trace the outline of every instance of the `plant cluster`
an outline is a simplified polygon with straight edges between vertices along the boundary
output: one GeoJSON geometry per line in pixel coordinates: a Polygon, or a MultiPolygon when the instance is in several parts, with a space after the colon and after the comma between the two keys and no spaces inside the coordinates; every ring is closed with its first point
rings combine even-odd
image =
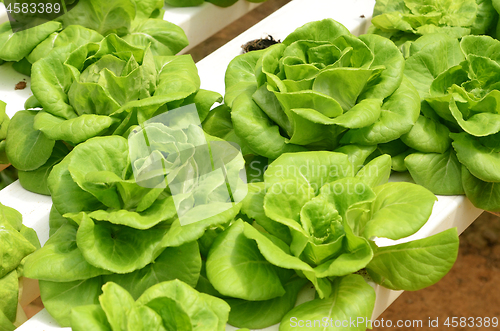
{"type": "MultiPolygon", "coordinates": [[[[59,53],[67,53],[90,42],[98,42],[104,37],[111,34],[116,34],[132,45],[144,48],[148,44],[155,55],[174,55],[189,44],[181,28],[162,19],[163,13],[163,0],[112,0],[103,2],[98,0],[85,0],[80,2],[69,11],[55,20],[47,22],[25,30],[13,32],[10,21],[0,25],[0,42],[3,46],[0,52],[0,61],[14,61],[14,68],[26,75],[30,75],[32,65],[38,60],[54,52],[59,53]]],[[[26,19],[22,16],[20,20],[26,19]]]]}
{"type": "Polygon", "coordinates": [[[33,65],[31,86],[34,96],[28,100],[27,107],[32,109],[17,112],[13,118],[7,136],[6,150],[11,163],[19,170],[20,181],[24,188],[37,193],[49,194],[46,182],[47,177],[53,166],[61,161],[74,146],[95,136],[116,135],[127,136],[132,126],[139,124],[158,114],[186,104],[196,103],[201,118],[205,117],[213,103],[222,97],[217,93],[200,89],[200,82],[195,64],[189,55],[177,56],[155,56],[150,46],[144,48],[131,45],[116,35],[111,34],[97,42],[88,43],[72,51],[64,47],[56,49],[33,65]]]}
{"type": "MultiPolygon", "coordinates": [[[[202,266],[202,253],[207,249],[218,229],[232,220],[240,210],[239,197],[246,187],[238,176],[244,165],[243,157],[234,154],[221,161],[214,156],[225,142],[205,134],[199,125],[184,112],[170,111],[163,122],[148,123],[133,130],[128,140],[119,136],[95,137],[77,146],[52,170],[48,180],[53,203],[50,219],[51,236],[44,246],[26,261],[25,273],[27,277],[39,279],[42,299],[46,308],[62,326],[70,326],[71,309],[78,306],[96,304],[105,283],[113,282],[125,288],[135,300],[151,286],[163,281],[178,279],[194,288],[198,283],[202,266]]],[[[195,108],[191,115],[196,118],[198,114],[195,108]]]]}
{"type": "Polygon", "coordinates": [[[421,37],[411,45],[405,73],[419,91],[422,99],[421,115],[412,130],[400,139],[411,148],[406,151],[405,165],[416,182],[428,188],[437,194],[451,195],[464,193],[479,208],[491,211],[500,211],[500,108],[495,100],[500,93],[495,73],[500,67],[500,63],[495,54],[500,48],[500,42],[488,36],[466,36],[459,41],[446,35],[439,34],[421,37]],[[435,54],[442,54],[448,61],[435,61],[435,54]]]}
{"type": "Polygon", "coordinates": [[[494,7],[497,0],[381,0],[377,0],[374,9],[372,23],[369,32],[382,35],[392,40],[399,46],[408,41],[413,41],[424,35],[436,33],[443,33],[455,38],[461,38],[468,35],[479,35],[489,33],[494,33],[498,19],[498,15],[494,7]]]}
{"type": "MultiPolygon", "coordinates": [[[[238,56],[229,64],[225,79],[226,84],[225,103],[230,109],[230,115],[234,132],[242,144],[250,150],[252,154],[274,159],[284,153],[311,150],[333,150],[340,145],[357,144],[369,146],[391,142],[410,130],[417,119],[419,110],[419,96],[415,89],[404,76],[404,58],[395,45],[388,39],[375,35],[354,36],[342,25],[329,19],[307,24],[293,32],[280,44],[273,45],[266,50],[251,52],[238,56]]],[[[212,132],[217,130],[207,125],[207,131],[212,132]]]]}
{"type": "Polygon", "coordinates": [[[18,313],[18,303],[23,284],[23,270],[26,257],[41,247],[37,235],[33,229],[29,228],[22,224],[22,215],[17,211],[0,203],[0,243],[0,284],[0,330],[5,331],[12,331],[23,322],[22,317],[18,313]]]}
{"type": "Polygon", "coordinates": [[[465,194],[476,207],[494,212],[500,210],[500,189],[499,185],[500,155],[498,147],[500,143],[500,111],[495,100],[499,90],[495,74],[500,63],[495,54],[500,46],[500,41],[484,34],[496,35],[495,27],[498,20],[499,1],[420,1],[386,1],[377,1],[374,12],[373,23],[375,27],[371,32],[391,37],[397,44],[402,45],[401,50],[405,57],[405,76],[417,90],[421,100],[420,115],[411,130],[394,143],[389,153],[398,160],[392,168],[397,171],[408,171],[416,183],[424,186],[436,194],[448,195],[465,194]],[[414,30],[402,28],[411,25],[414,30]]]}

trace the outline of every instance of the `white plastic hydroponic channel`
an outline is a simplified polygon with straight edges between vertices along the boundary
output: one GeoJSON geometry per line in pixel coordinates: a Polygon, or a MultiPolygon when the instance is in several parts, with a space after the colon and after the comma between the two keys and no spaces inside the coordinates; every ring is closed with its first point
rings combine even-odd
{"type": "MultiPolygon", "coordinates": [[[[365,31],[369,23],[369,18],[373,9],[375,0],[352,0],[348,2],[340,0],[295,0],[290,3],[219,49],[197,64],[203,88],[212,90],[224,94],[224,75],[227,65],[233,58],[241,53],[241,45],[251,40],[270,35],[277,39],[283,39],[296,28],[308,22],[328,18],[332,18],[342,23],[353,33],[359,34],[365,31]]],[[[413,236],[396,241],[386,240],[378,240],[377,245],[388,245],[423,238],[453,227],[457,227],[459,233],[463,232],[483,211],[476,208],[463,196],[438,196],[438,201],[435,205],[430,219],[425,226],[413,236]]],[[[16,182],[0,192],[0,202],[17,209],[23,214],[25,224],[35,229],[39,235],[41,241],[45,242],[48,237],[48,215],[51,204],[50,198],[27,192],[16,182]]],[[[44,309],[19,328],[18,331],[39,331],[62,330],[44,309]]],[[[376,306],[372,318],[376,318],[403,292],[389,290],[374,284],[377,296],[376,306]]],[[[0,100],[9,102],[15,100],[13,87],[19,80],[19,76],[5,76],[0,65],[0,100]],[[5,95],[5,84],[11,87],[9,93],[5,95]]],[[[299,298],[299,302],[312,299],[313,293],[305,291],[299,298]]],[[[409,180],[394,175],[391,180],[409,180]]],[[[265,330],[278,330],[278,326],[273,326],[265,330]]],[[[227,330],[237,329],[228,325],[227,330]]],[[[20,98],[26,99],[29,93],[20,98]]],[[[17,103],[18,107],[23,103],[17,103]]]]}

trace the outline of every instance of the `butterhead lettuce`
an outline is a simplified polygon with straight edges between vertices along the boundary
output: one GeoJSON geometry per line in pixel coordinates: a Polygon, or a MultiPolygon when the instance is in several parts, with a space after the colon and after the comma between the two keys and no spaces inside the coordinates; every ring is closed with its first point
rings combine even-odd
{"type": "Polygon", "coordinates": [[[31,75],[31,65],[39,59],[48,55],[51,50],[63,47],[73,50],[89,42],[97,42],[105,36],[112,34],[116,34],[134,46],[145,47],[150,44],[151,49],[155,55],[167,56],[176,54],[188,44],[187,38],[182,29],[174,24],[163,20],[163,0],[112,0],[103,2],[96,0],[80,1],[67,12],[55,21],[50,21],[25,30],[14,33],[8,21],[0,26],[0,41],[4,46],[0,51],[0,60],[16,62],[13,68],[27,75],[31,75]]]}
{"type": "Polygon", "coordinates": [[[126,289],[135,300],[151,286],[163,281],[179,279],[193,287],[198,283],[202,266],[199,240],[209,231],[224,226],[234,218],[240,209],[244,185],[239,176],[244,167],[243,156],[235,154],[219,161],[218,144],[225,143],[204,133],[197,122],[191,121],[190,116],[199,116],[193,105],[190,113],[173,110],[168,112],[168,120],[149,122],[133,127],[128,140],[120,136],[96,137],[76,146],[52,171],[48,179],[48,185],[54,202],[50,217],[51,236],[43,248],[26,261],[25,272],[30,278],[39,279],[42,299],[46,308],[62,326],[70,326],[70,312],[73,307],[98,303],[102,285],[112,281],[126,289]],[[144,165],[156,163],[167,166],[152,168],[144,165]],[[207,165],[212,168],[210,172],[205,171],[207,165]],[[204,155],[204,146],[209,154],[204,155]]]}
{"type": "Polygon", "coordinates": [[[293,32],[280,44],[274,45],[265,50],[247,53],[237,57],[229,64],[225,78],[226,87],[225,102],[231,109],[231,118],[236,136],[255,154],[274,159],[283,153],[310,150],[333,150],[340,144],[375,145],[392,141],[409,131],[417,119],[419,107],[418,94],[412,85],[403,77],[404,59],[397,47],[390,40],[374,35],[353,36],[345,27],[333,20],[327,19],[306,24],[293,32]]]}
{"type": "Polygon", "coordinates": [[[423,185],[438,194],[465,194],[479,208],[492,211],[500,211],[499,178],[500,156],[498,147],[500,143],[500,109],[497,101],[499,94],[498,86],[499,60],[496,53],[500,48],[500,42],[488,36],[466,36],[459,41],[446,35],[437,34],[425,36],[418,39],[410,46],[405,73],[418,90],[423,100],[421,114],[417,123],[408,134],[400,139],[413,150],[405,159],[406,166],[417,183],[423,185]],[[436,54],[442,54],[441,59],[437,61],[436,54]]]}
{"type": "Polygon", "coordinates": [[[19,315],[17,317],[20,288],[23,284],[23,268],[26,257],[40,247],[37,235],[34,230],[29,228],[22,224],[22,216],[17,210],[0,204],[0,241],[2,244],[0,246],[0,296],[2,299],[0,302],[0,330],[13,331],[18,326],[24,322],[19,315]]]}
{"type": "Polygon", "coordinates": [[[391,39],[399,46],[408,41],[412,41],[423,35],[435,33],[443,33],[455,38],[459,38],[471,34],[478,35],[488,33],[498,19],[491,0],[377,0],[373,12],[372,26],[368,32],[379,34],[391,39]]]}
{"type": "Polygon", "coordinates": [[[103,286],[99,300],[95,305],[81,306],[72,310],[71,317],[71,326],[74,331],[97,330],[138,330],[150,331],[175,330],[214,331],[224,331],[230,308],[223,300],[198,292],[184,282],[177,280],[158,283],[147,290],[136,300],[123,288],[113,282],[109,282],[103,286]]]}
{"type": "MultiPolygon", "coordinates": [[[[391,167],[391,159],[387,154],[374,159],[360,169],[352,165],[356,153],[320,152],[284,153],[270,164],[264,175],[264,182],[250,184],[249,194],[243,202],[241,213],[256,223],[255,227],[241,220],[234,222],[216,238],[209,251],[206,264],[206,274],[215,291],[225,298],[232,307],[229,320],[239,327],[265,327],[277,322],[266,315],[252,314],[250,308],[259,311],[264,307],[272,307],[284,315],[288,302],[282,298],[295,298],[296,292],[294,286],[303,286],[296,278],[309,280],[315,287],[318,298],[289,312],[287,317],[300,312],[308,316],[311,307],[326,306],[333,310],[333,315],[342,314],[342,305],[332,304],[336,300],[346,300],[351,294],[358,299],[351,303],[353,318],[361,311],[370,318],[374,302],[374,291],[367,285],[358,287],[350,294],[342,294],[345,282],[365,283],[352,274],[365,269],[375,282],[394,290],[417,290],[435,283],[447,273],[455,261],[458,250],[458,236],[455,228],[421,240],[384,247],[377,246],[374,238],[400,239],[412,235],[427,222],[436,198],[431,192],[420,186],[409,183],[387,183],[391,167]]],[[[285,316],[280,327],[284,330],[293,329],[285,316]]],[[[321,316],[320,311],[315,311],[312,316],[321,316]]],[[[355,161],[363,164],[364,159],[355,161]]]]}
{"type": "Polygon", "coordinates": [[[129,127],[142,123],[155,115],[186,104],[196,103],[201,119],[205,117],[213,103],[220,99],[220,95],[214,92],[200,90],[200,82],[195,64],[190,56],[154,56],[151,47],[142,48],[134,46],[112,33],[100,41],[88,43],[76,49],[61,47],[56,49],[33,65],[31,86],[36,102],[42,109],[19,111],[14,117],[8,134],[6,150],[12,164],[21,171],[21,184],[26,188],[38,193],[47,194],[46,178],[53,165],[58,163],[74,146],[95,136],[116,135],[128,135],[129,127]],[[32,182],[40,183],[38,187],[33,187],[32,182]]]}

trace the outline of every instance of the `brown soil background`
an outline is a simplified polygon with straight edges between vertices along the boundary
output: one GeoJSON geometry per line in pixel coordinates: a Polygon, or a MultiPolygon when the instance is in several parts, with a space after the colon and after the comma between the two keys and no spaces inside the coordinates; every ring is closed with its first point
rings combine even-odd
{"type": "MultiPolygon", "coordinates": [[[[404,292],[378,319],[390,320],[394,323],[399,320],[422,320],[424,326],[420,328],[407,327],[398,328],[379,327],[373,329],[377,331],[390,330],[491,330],[500,328],[486,327],[466,327],[449,328],[443,325],[447,317],[471,317],[475,318],[496,317],[500,320],[500,218],[484,212],[460,237],[460,246],[458,259],[450,272],[438,283],[425,289],[414,292],[404,292]],[[426,325],[430,317],[433,321],[438,317],[439,327],[431,328],[426,325]]],[[[286,4],[292,0],[269,0],[262,5],[194,48],[189,52],[197,62],[286,4]]]]}

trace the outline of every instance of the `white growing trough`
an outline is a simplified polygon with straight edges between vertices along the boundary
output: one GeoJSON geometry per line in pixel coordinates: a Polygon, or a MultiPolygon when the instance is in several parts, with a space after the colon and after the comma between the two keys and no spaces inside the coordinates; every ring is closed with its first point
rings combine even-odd
{"type": "MultiPolygon", "coordinates": [[[[276,39],[283,39],[294,30],[308,22],[328,18],[332,18],[342,23],[354,34],[363,33],[368,26],[375,0],[294,0],[288,4],[199,62],[197,64],[203,88],[224,94],[224,76],[227,65],[233,58],[241,53],[241,45],[251,40],[271,35],[276,39]]],[[[257,6],[241,0],[234,6],[223,10],[210,4],[194,8],[166,8],[165,19],[177,24],[185,30],[192,47],[257,6]]],[[[465,196],[439,196],[430,219],[422,229],[412,236],[395,242],[389,240],[379,241],[378,245],[388,245],[423,238],[456,226],[459,233],[463,232],[483,211],[475,208],[465,196]]],[[[24,224],[35,229],[43,245],[48,238],[49,227],[48,222],[51,198],[34,194],[23,189],[17,181],[0,192],[0,202],[22,212],[24,224]]],[[[18,110],[23,108],[24,101],[30,96],[29,78],[17,73],[8,65],[2,65],[0,69],[0,100],[7,102],[7,112],[10,117],[18,110]],[[25,90],[14,91],[14,85],[24,78],[29,86],[25,90]]],[[[43,331],[62,330],[45,309],[43,310],[16,330],[23,331],[43,331]]],[[[403,292],[389,290],[374,284],[377,295],[376,305],[372,318],[376,318],[403,292]]],[[[313,291],[304,291],[299,297],[300,302],[313,299],[313,291]]],[[[277,325],[265,330],[279,330],[277,325]]],[[[237,330],[231,326],[227,326],[226,330],[237,330]]],[[[405,180],[394,176],[391,180],[405,180]]],[[[3,17],[0,10],[0,22],[3,17]]]]}

